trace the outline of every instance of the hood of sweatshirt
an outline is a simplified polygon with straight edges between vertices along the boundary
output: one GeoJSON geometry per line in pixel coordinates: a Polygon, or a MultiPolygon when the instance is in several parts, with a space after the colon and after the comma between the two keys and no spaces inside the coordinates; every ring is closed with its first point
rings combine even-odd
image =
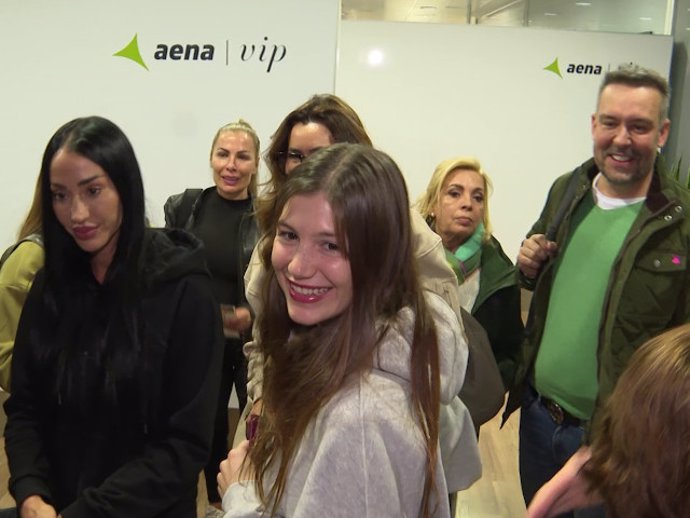
{"type": "Polygon", "coordinates": [[[145,235],[141,263],[144,291],[153,290],[158,286],[186,275],[197,273],[209,275],[205,260],[202,243],[195,237],[186,231],[175,229],[147,229],[145,235]]]}
{"type": "MultiPolygon", "coordinates": [[[[425,296],[429,310],[435,324],[439,350],[440,394],[442,404],[448,404],[459,393],[464,381],[468,357],[468,347],[464,331],[455,314],[445,301],[435,293],[425,291],[425,296]]],[[[374,360],[374,367],[380,370],[397,376],[409,382],[411,378],[411,353],[415,316],[412,308],[406,307],[399,311],[396,319],[391,323],[377,350],[374,360]]]]}

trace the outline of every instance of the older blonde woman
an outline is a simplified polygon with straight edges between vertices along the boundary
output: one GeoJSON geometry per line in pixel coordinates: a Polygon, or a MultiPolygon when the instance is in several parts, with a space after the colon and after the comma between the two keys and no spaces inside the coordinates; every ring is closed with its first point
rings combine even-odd
{"type": "Polygon", "coordinates": [[[514,266],[503,251],[499,242],[492,236],[489,215],[488,198],[492,186],[489,178],[483,170],[479,161],[472,157],[458,157],[445,160],[436,167],[426,191],[417,203],[417,207],[431,228],[441,237],[448,261],[457,276],[462,307],[472,314],[486,330],[505,385],[510,387],[522,336],[523,328],[520,312],[520,293],[514,266]]]}

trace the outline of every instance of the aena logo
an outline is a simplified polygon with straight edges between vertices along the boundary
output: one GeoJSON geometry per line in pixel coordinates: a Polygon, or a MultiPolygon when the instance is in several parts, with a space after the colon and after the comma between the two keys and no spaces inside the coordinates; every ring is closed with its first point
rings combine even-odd
{"type": "Polygon", "coordinates": [[[147,66],[143,60],[140,53],[137,39],[138,35],[136,33],[131,41],[122,49],[114,54],[112,56],[118,56],[126,58],[131,60],[148,70],[147,66]]]}
{"type": "MultiPolygon", "coordinates": [[[[602,66],[600,65],[570,63],[567,65],[566,72],[568,74],[600,75],[602,72],[602,66]]],[[[559,67],[558,58],[555,58],[551,63],[544,68],[544,70],[551,72],[563,78],[559,67]]]]}
{"type": "MultiPolygon", "coordinates": [[[[152,57],[158,61],[213,61],[215,57],[215,46],[211,44],[174,44],[170,45],[158,43],[152,57]]],[[[242,62],[247,62],[254,60],[266,64],[266,72],[270,73],[275,64],[280,62],[287,56],[287,47],[283,45],[268,45],[268,37],[264,37],[261,45],[249,44],[240,44],[238,55],[242,62]]],[[[131,41],[122,49],[113,55],[123,57],[133,61],[148,70],[147,66],[142,57],[139,48],[136,33],[131,41]]],[[[229,66],[231,53],[230,42],[226,39],[225,52],[225,64],[229,66]]]]}

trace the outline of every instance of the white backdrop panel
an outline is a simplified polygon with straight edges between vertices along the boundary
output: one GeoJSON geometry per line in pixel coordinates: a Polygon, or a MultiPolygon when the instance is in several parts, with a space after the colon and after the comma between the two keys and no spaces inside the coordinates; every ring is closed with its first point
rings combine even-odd
{"type": "Polygon", "coordinates": [[[29,205],[44,148],[49,138],[62,123],[79,116],[96,114],[108,117],[121,126],[134,145],[144,176],[149,215],[154,225],[163,223],[162,206],[167,196],[188,187],[202,187],[212,183],[208,159],[212,137],[219,126],[242,116],[255,127],[265,148],[273,131],[286,113],[316,92],[332,92],[334,88],[339,0],[259,1],[233,0],[122,0],[115,2],[84,0],[3,0],[0,4],[0,156],[4,164],[0,172],[0,247],[9,245],[29,205]],[[155,60],[154,55],[159,45],[212,45],[212,60],[155,60]],[[148,71],[131,60],[115,56],[137,33],[139,49],[148,71]],[[274,47],[277,54],[269,73],[268,68],[274,47]],[[283,60],[277,61],[283,47],[286,51],[283,60]]]}
{"type": "Polygon", "coordinates": [[[555,177],[572,169],[591,155],[590,117],[595,105],[598,86],[606,69],[630,60],[669,76],[672,38],[658,36],[451,25],[344,21],[341,25],[336,91],[358,111],[376,146],[391,154],[404,172],[413,200],[422,193],[435,166],[443,159],[459,155],[477,156],[493,180],[495,191],[490,200],[491,215],[495,233],[510,257],[515,257],[521,241],[541,210],[548,188],[555,177]],[[602,66],[602,75],[566,73],[569,64],[602,66]],[[543,68],[559,58],[561,77],[543,68]],[[372,51],[378,51],[381,64],[373,67],[369,62],[372,51]]]}

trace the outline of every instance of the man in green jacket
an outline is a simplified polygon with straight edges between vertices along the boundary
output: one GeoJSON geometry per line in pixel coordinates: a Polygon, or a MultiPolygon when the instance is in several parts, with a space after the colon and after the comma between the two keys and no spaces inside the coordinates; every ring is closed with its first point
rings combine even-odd
{"type": "MultiPolygon", "coordinates": [[[[669,134],[667,81],[657,73],[635,65],[626,65],[605,75],[591,122],[594,157],[554,182],[541,215],[519,250],[518,265],[523,286],[534,291],[520,363],[505,415],[521,406],[520,439],[520,473],[525,502],[529,503],[537,489],[551,478],[581,445],[590,422],[614,386],[634,350],[653,335],[690,320],[690,276],[687,265],[690,248],[690,196],[685,188],[665,174],[658,153],[669,134]]],[[[603,516],[603,509],[594,509],[575,516],[603,516]]]]}

